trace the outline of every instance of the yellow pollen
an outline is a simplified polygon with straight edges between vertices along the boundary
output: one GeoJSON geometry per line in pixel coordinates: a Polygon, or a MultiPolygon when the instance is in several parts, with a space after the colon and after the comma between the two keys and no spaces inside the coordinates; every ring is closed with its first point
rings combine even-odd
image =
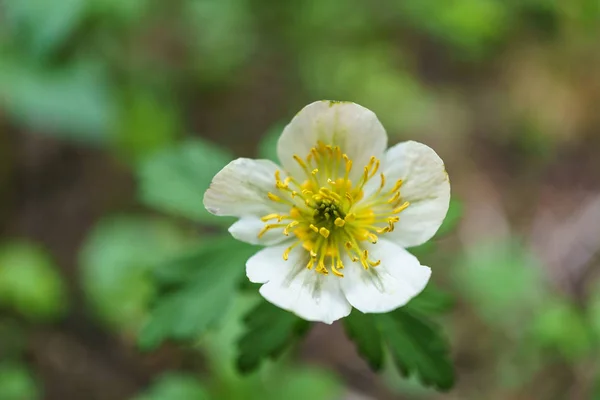
{"type": "Polygon", "coordinates": [[[267,222],[271,220],[276,219],[281,220],[281,218],[279,214],[269,214],[265,216],[260,219],[264,222],[267,222]]]}
{"type": "Polygon", "coordinates": [[[268,198],[273,201],[277,202],[281,202],[281,198],[276,195],[273,195],[275,194],[269,192],[268,194],[268,198]]]}
{"type": "Polygon", "coordinates": [[[356,169],[350,156],[337,144],[318,142],[304,158],[294,154],[293,159],[302,169],[301,176],[288,176],[283,170],[274,172],[274,191],[267,194],[268,198],[277,204],[278,213],[271,213],[260,218],[265,225],[258,234],[259,239],[272,230],[289,237],[290,245],[283,253],[283,260],[288,261],[294,248],[299,247],[294,257],[306,257],[306,268],[325,275],[331,274],[340,278],[344,277],[342,270],[346,267],[367,269],[380,265],[381,260],[372,260],[366,247],[377,246],[379,236],[393,231],[400,220],[399,214],[411,204],[402,200],[402,180],[397,180],[393,188],[384,191],[387,181],[386,176],[380,172],[382,165],[379,159],[371,156],[367,164],[356,169]],[[377,191],[365,191],[368,182],[376,177],[380,180],[377,191]]]}

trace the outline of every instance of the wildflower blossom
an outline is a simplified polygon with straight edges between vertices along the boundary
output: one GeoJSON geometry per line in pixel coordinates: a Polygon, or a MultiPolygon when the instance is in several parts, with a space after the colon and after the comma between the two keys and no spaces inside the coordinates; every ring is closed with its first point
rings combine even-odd
{"type": "Polygon", "coordinates": [[[278,143],[278,155],[281,166],[267,160],[236,159],[216,175],[204,198],[205,207],[213,214],[240,218],[228,231],[238,240],[266,247],[248,260],[246,267],[247,276],[253,282],[263,284],[259,292],[270,302],[307,320],[330,323],[348,315],[353,307],[365,313],[388,312],[405,304],[424,289],[432,272],[405,249],[426,242],[436,233],[447,213],[450,196],[450,184],[442,161],[436,153],[426,145],[412,141],[400,143],[387,150],[387,135],[374,113],[364,107],[348,102],[318,101],[303,108],[284,129],[278,143]]]}

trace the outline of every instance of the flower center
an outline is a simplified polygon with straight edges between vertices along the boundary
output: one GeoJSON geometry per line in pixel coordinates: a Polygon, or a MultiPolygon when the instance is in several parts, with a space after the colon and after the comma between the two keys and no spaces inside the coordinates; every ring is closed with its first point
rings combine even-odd
{"type": "Polygon", "coordinates": [[[410,205],[402,200],[400,192],[402,180],[397,181],[391,190],[385,190],[386,180],[384,173],[379,173],[380,182],[377,189],[372,185],[367,185],[378,173],[381,161],[372,156],[356,185],[349,178],[354,164],[340,148],[319,142],[303,160],[295,154],[294,158],[304,172],[301,181],[289,176],[282,180],[280,171],[275,172],[275,183],[276,193],[268,193],[269,200],[289,206],[289,214],[268,214],[261,219],[266,225],[257,236],[261,237],[270,230],[281,229],[283,234],[287,236],[293,235],[296,240],[283,254],[283,258],[287,261],[292,250],[300,244],[308,252],[309,260],[306,267],[322,274],[332,273],[342,278],[345,265],[342,260],[344,255],[353,262],[359,262],[365,270],[380,264],[380,260],[372,260],[364,242],[377,243],[379,235],[393,231],[395,223],[399,221],[398,215],[410,205]],[[365,198],[365,186],[368,190],[365,198]]]}

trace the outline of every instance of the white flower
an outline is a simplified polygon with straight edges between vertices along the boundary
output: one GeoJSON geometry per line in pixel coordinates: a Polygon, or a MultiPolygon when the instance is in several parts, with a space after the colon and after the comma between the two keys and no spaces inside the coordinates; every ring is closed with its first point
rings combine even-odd
{"type": "Polygon", "coordinates": [[[270,161],[241,158],[232,162],[216,175],[204,198],[205,207],[215,215],[240,217],[229,231],[238,240],[267,247],[249,259],[246,266],[249,281],[263,284],[259,292],[270,302],[307,320],[329,323],[348,315],[353,307],[365,313],[384,313],[402,306],[424,289],[432,272],[404,248],[425,243],[436,233],[447,213],[450,196],[450,183],[442,161],[436,153],[426,145],[411,141],[401,143],[387,150],[387,134],[374,113],[364,107],[348,102],[318,101],[303,108],[285,128],[278,142],[278,154],[282,167],[270,161]]]}

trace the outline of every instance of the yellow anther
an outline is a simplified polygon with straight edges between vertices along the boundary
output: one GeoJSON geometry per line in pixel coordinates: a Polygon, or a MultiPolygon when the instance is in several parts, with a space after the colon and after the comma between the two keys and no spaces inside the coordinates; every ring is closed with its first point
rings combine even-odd
{"type": "Polygon", "coordinates": [[[382,172],[380,175],[381,179],[380,188],[379,186],[379,191],[380,191],[385,187],[386,181],[385,175],[382,172]]]}
{"type": "Polygon", "coordinates": [[[278,214],[272,213],[274,214],[269,214],[261,218],[261,221],[266,222],[276,219],[280,221],[281,221],[282,218],[283,217],[278,214]]]}
{"type": "Polygon", "coordinates": [[[390,191],[390,193],[392,193],[398,191],[400,189],[404,182],[401,178],[400,180],[397,181],[395,185],[390,191]]]}
{"type": "Polygon", "coordinates": [[[401,192],[397,191],[392,198],[387,201],[390,204],[396,202],[400,197],[400,193],[401,192]]]}
{"type": "Polygon", "coordinates": [[[339,271],[334,265],[331,265],[331,269],[334,275],[335,275],[339,277],[344,277],[344,274],[339,271]]]}
{"type": "Polygon", "coordinates": [[[295,155],[293,157],[296,162],[303,168],[307,168],[306,164],[305,163],[299,156],[295,155]]]}
{"type": "Polygon", "coordinates": [[[377,235],[374,234],[369,232],[366,236],[366,237],[371,243],[376,244],[378,242],[378,238],[377,235]]]}
{"type": "Polygon", "coordinates": [[[294,227],[300,224],[300,222],[298,221],[292,221],[292,222],[288,224],[285,228],[283,232],[285,236],[289,236],[289,231],[294,227]]]}
{"type": "Polygon", "coordinates": [[[282,202],[281,198],[274,194],[270,192],[268,194],[268,198],[273,201],[278,202],[282,202]]]}
{"type": "Polygon", "coordinates": [[[310,270],[313,267],[314,263],[313,259],[310,259],[307,264],[306,267],[306,268],[310,270]]]}
{"type": "Polygon", "coordinates": [[[339,146],[332,143],[328,144],[319,141],[310,151],[306,157],[292,156],[301,168],[305,179],[301,181],[288,176],[284,170],[275,171],[274,191],[268,194],[269,199],[289,207],[289,212],[279,212],[266,215],[260,218],[266,224],[259,234],[260,238],[273,228],[292,239],[292,245],[283,251],[283,260],[289,260],[295,247],[299,247],[298,251],[310,257],[305,267],[325,275],[330,273],[338,277],[344,277],[343,270],[342,254],[353,262],[358,262],[366,269],[380,265],[381,261],[372,260],[366,246],[377,243],[381,234],[393,231],[400,218],[399,214],[408,207],[409,203],[403,200],[400,191],[403,181],[397,180],[392,190],[383,192],[389,184],[381,168],[383,164],[377,157],[371,157],[354,184],[350,179],[350,173],[354,167],[353,162],[339,146]],[[379,188],[376,192],[365,194],[363,187],[377,175],[380,180],[377,184],[379,188]]]}
{"type": "Polygon", "coordinates": [[[262,238],[266,232],[272,229],[280,226],[281,225],[273,224],[267,224],[258,234],[258,238],[262,238]]]}
{"type": "Polygon", "coordinates": [[[378,234],[382,234],[390,232],[390,228],[389,226],[385,226],[387,227],[377,229],[376,231],[378,234]]]}
{"type": "Polygon", "coordinates": [[[410,203],[407,201],[402,204],[402,205],[395,209],[393,211],[394,214],[397,214],[401,212],[407,208],[409,207],[410,203]]]}

